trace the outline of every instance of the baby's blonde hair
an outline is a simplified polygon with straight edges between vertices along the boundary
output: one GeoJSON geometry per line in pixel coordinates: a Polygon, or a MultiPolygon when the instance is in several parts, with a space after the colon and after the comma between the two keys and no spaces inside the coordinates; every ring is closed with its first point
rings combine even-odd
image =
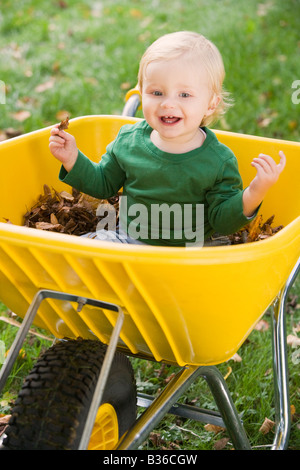
{"type": "Polygon", "coordinates": [[[223,88],[223,83],[225,76],[225,71],[223,61],[220,53],[217,47],[209,40],[202,35],[194,32],[184,31],[180,31],[164,35],[151,44],[145,52],[141,59],[138,75],[138,87],[140,92],[142,92],[144,79],[146,68],[150,62],[164,60],[162,61],[172,60],[188,54],[192,57],[194,63],[198,63],[206,68],[211,84],[212,98],[219,98],[220,101],[213,114],[204,117],[201,126],[207,126],[218,119],[223,115],[231,104],[228,93],[223,88]]]}

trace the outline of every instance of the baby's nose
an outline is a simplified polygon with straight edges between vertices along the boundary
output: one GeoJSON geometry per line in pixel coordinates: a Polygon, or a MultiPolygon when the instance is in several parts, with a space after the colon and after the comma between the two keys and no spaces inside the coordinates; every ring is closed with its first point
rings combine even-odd
{"type": "Polygon", "coordinates": [[[168,97],[166,97],[161,104],[162,107],[166,109],[171,109],[175,108],[176,105],[174,100],[172,98],[168,97]]]}

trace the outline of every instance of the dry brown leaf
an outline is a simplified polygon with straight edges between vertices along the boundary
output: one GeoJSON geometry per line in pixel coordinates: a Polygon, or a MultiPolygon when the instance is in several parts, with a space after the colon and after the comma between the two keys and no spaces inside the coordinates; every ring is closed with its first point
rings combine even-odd
{"type": "Polygon", "coordinates": [[[29,118],[31,115],[30,111],[26,110],[21,110],[13,114],[12,115],[13,119],[18,120],[16,121],[22,122],[29,118]]]}
{"type": "Polygon", "coordinates": [[[118,217],[119,196],[105,200],[100,200],[84,194],[74,189],[71,194],[66,191],[59,192],[55,190],[51,190],[48,185],[44,184],[44,194],[40,195],[36,203],[24,216],[25,221],[24,224],[27,227],[80,236],[89,232],[95,232],[99,221],[104,216],[97,216],[97,208],[99,204],[103,205],[114,206],[117,217],[118,217]]]}
{"type": "Polygon", "coordinates": [[[254,329],[258,331],[265,331],[269,329],[269,323],[265,320],[264,319],[260,320],[255,326],[254,329]]]}
{"type": "Polygon", "coordinates": [[[129,90],[131,87],[131,83],[129,82],[123,82],[120,86],[121,90],[129,90]]]}
{"type": "Polygon", "coordinates": [[[270,216],[264,223],[261,215],[256,217],[252,222],[244,227],[239,231],[234,233],[228,237],[231,243],[231,244],[235,244],[248,243],[265,239],[275,234],[283,228],[282,224],[276,227],[272,227],[274,219],[274,215],[270,216]]]}
{"type": "Polygon", "coordinates": [[[50,220],[51,224],[55,225],[59,223],[58,222],[56,215],[55,217],[55,214],[51,213],[50,218],[50,220]]]}
{"type": "Polygon", "coordinates": [[[242,360],[241,356],[237,353],[236,353],[228,360],[233,360],[235,362],[242,362],[242,360]]]}
{"type": "Polygon", "coordinates": [[[249,236],[248,234],[249,241],[255,241],[260,231],[260,227],[259,229],[262,219],[262,215],[258,216],[249,224],[249,236]]]}
{"type": "Polygon", "coordinates": [[[54,79],[51,79],[43,83],[36,86],[35,90],[37,93],[41,93],[47,90],[52,88],[54,85],[54,79]]]}
{"type": "Polygon", "coordinates": [[[272,430],[276,423],[266,417],[263,424],[262,425],[258,431],[265,435],[266,434],[267,434],[272,430]]]}
{"type": "Polygon", "coordinates": [[[63,120],[61,121],[58,127],[59,130],[64,130],[68,128],[69,126],[69,116],[68,116],[63,120]]]}
{"type": "Polygon", "coordinates": [[[295,130],[298,126],[298,121],[296,120],[292,120],[288,122],[288,126],[290,130],[295,130]]]}
{"type": "Polygon", "coordinates": [[[159,433],[151,432],[149,436],[149,440],[152,442],[155,447],[159,447],[161,445],[162,441],[161,434],[159,433]]]}
{"type": "Polygon", "coordinates": [[[171,373],[164,381],[165,383],[169,383],[175,376],[176,375],[175,373],[171,373]]]}
{"type": "Polygon", "coordinates": [[[71,115],[70,114],[67,110],[59,110],[56,114],[56,116],[55,116],[58,121],[62,121],[71,115]]]}
{"type": "Polygon", "coordinates": [[[8,424],[9,420],[11,416],[12,415],[8,415],[0,414],[0,425],[7,424],[8,424]]]}
{"type": "Polygon", "coordinates": [[[129,12],[131,17],[140,19],[141,17],[142,19],[143,15],[142,11],[136,8],[131,8],[129,12]]]}
{"type": "Polygon", "coordinates": [[[223,427],[211,424],[206,424],[204,427],[205,430],[209,432],[214,432],[212,433],[217,434],[221,432],[225,431],[225,427],[224,429],[223,427]]]}
{"type": "MultiPolygon", "coordinates": [[[[293,329],[294,332],[297,333],[295,332],[300,332],[300,321],[293,329]]],[[[297,307],[298,310],[300,308],[298,304],[297,307]]]]}
{"type": "Polygon", "coordinates": [[[67,201],[72,202],[74,201],[74,196],[69,193],[66,191],[61,191],[59,194],[59,196],[63,198],[63,199],[67,201]]]}
{"type": "Polygon", "coordinates": [[[300,338],[294,335],[291,335],[291,334],[287,336],[287,345],[290,346],[295,347],[300,346],[300,338]]]}
{"type": "Polygon", "coordinates": [[[223,450],[229,441],[230,439],[226,437],[222,438],[215,442],[214,446],[213,446],[215,450],[223,450]]]}
{"type": "Polygon", "coordinates": [[[6,429],[8,424],[11,417],[11,415],[6,415],[0,414],[0,436],[4,433],[6,429]]]}

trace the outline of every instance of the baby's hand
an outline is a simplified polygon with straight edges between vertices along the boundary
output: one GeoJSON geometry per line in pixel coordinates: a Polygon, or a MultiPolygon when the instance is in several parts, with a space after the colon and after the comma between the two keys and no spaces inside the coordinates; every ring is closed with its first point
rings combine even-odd
{"type": "Polygon", "coordinates": [[[63,165],[68,172],[72,169],[76,161],[78,153],[78,150],[75,139],[72,135],[62,130],[58,130],[59,123],[51,129],[49,141],[49,148],[54,157],[58,159],[63,165]]]}
{"type": "Polygon", "coordinates": [[[286,164],[286,158],[283,152],[281,151],[279,152],[280,160],[279,165],[269,156],[264,154],[260,154],[257,158],[254,158],[251,164],[257,169],[257,175],[250,184],[251,190],[253,191],[257,191],[262,193],[266,193],[269,188],[278,180],[280,174],[283,170],[286,164]]]}
{"type": "Polygon", "coordinates": [[[257,174],[248,187],[243,191],[243,211],[245,216],[250,217],[253,215],[256,209],[262,201],[270,187],[275,184],[284,168],[286,163],[286,158],[283,152],[279,151],[280,159],[280,163],[278,164],[268,155],[261,154],[256,158],[255,158],[251,164],[257,169],[257,174]]]}

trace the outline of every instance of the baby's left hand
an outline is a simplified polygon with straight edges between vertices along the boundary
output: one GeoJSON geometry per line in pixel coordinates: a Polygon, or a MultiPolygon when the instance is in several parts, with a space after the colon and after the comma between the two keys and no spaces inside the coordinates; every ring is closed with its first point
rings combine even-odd
{"type": "Polygon", "coordinates": [[[245,216],[250,217],[252,216],[259,205],[261,203],[270,187],[275,184],[284,168],[286,163],[286,158],[283,152],[279,151],[280,161],[278,165],[269,155],[261,154],[250,163],[257,169],[257,173],[255,177],[244,191],[243,194],[243,212],[245,216]]]}
{"type": "Polygon", "coordinates": [[[269,155],[261,154],[256,158],[254,158],[251,164],[253,166],[257,169],[257,175],[253,180],[250,185],[252,190],[256,190],[264,192],[268,190],[278,179],[280,174],[283,170],[286,164],[286,158],[284,153],[281,151],[279,152],[280,160],[278,165],[269,155]]]}

